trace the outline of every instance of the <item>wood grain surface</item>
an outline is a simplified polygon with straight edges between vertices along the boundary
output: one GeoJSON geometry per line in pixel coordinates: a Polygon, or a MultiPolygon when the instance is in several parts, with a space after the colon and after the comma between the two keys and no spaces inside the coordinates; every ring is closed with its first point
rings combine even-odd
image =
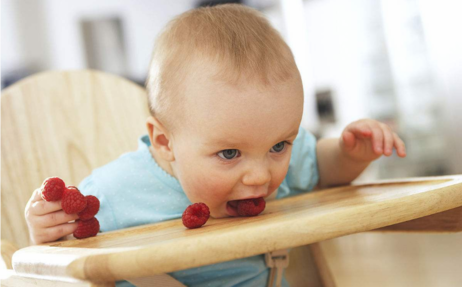
{"type": "Polygon", "coordinates": [[[284,248],[300,246],[332,238],[379,228],[426,216],[462,206],[462,175],[454,176],[404,179],[396,181],[383,181],[370,184],[346,186],[322,190],[284,199],[269,202],[264,212],[258,217],[211,219],[202,228],[189,230],[183,226],[181,220],[175,220],[104,233],[92,238],[59,242],[48,245],[32,246],[17,251],[12,258],[15,271],[26,276],[52,276],[90,280],[117,280],[134,278],[169,272],[246,257],[284,248]]]}
{"type": "Polygon", "coordinates": [[[462,232],[454,233],[404,233],[390,232],[383,233],[375,232],[364,232],[324,241],[319,244],[322,253],[326,259],[327,267],[331,272],[332,279],[338,287],[366,287],[370,286],[379,287],[451,287],[462,286],[462,232]]]}
{"type": "Polygon", "coordinates": [[[440,232],[462,232],[462,207],[457,208],[442,212],[405,222],[393,225],[388,226],[374,230],[374,231],[387,232],[393,231],[400,232],[406,231],[407,232],[423,232],[427,233],[440,232]]]}
{"type": "Polygon", "coordinates": [[[101,72],[89,70],[80,71],[56,71],[40,73],[27,78],[2,91],[1,104],[1,149],[2,153],[1,170],[1,223],[2,239],[7,239],[21,248],[29,245],[28,231],[24,215],[25,207],[33,191],[40,186],[44,179],[51,176],[59,176],[69,185],[78,185],[82,179],[90,174],[92,170],[115,159],[125,152],[136,150],[138,137],[146,133],[145,121],[149,113],[146,95],[144,88],[120,77],[101,72]]]}

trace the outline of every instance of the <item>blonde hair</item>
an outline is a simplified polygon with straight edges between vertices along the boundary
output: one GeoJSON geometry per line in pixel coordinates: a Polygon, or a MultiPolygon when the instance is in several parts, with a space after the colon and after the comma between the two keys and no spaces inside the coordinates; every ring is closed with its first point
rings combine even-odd
{"type": "Polygon", "coordinates": [[[151,114],[156,117],[169,129],[173,128],[172,116],[177,117],[185,113],[172,111],[183,109],[181,92],[181,88],[188,74],[194,72],[191,68],[195,65],[204,63],[211,64],[218,68],[214,79],[224,81],[231,84],[235,84],[242,79],[266,86],[275,83],[290,79],[295,73],[299,73],[291,51],[280,35],[260,12],[239,4],[227,4],[210,7],[205,7],[191,10],[180,15],[169,22],[157,39],[153,52],[147,79],[146,86],[148,93],[151,114]]]}

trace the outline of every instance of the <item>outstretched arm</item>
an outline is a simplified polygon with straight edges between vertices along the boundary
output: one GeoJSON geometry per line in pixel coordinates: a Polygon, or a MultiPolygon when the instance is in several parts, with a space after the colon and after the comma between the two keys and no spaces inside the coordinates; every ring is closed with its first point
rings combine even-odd
{"type": "Polygon", "coordinates": [[[392,155],[392,148],[396,149],[398,156],[402,157],[406,156],[405,144],[395,132],[387,125],[371,119],[362,119],[348,125],[344,130],[340,138],[320,139],[317,144],[317,152],[318,166],[320,177],[318,185],[321,188],[339,185],[348,184],[361,174],[370,163],[383,155],[388,156],[392,155]]]}

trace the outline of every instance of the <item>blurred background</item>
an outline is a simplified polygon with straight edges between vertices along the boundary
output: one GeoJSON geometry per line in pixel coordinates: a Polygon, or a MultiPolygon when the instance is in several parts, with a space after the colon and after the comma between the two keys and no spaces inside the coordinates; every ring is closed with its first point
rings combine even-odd
{"type": "Polygon", "coordinates": [[[73,1],[51,0],[1,0],[1,85],[2,89],[25,77],[44,70],[97,69],[125,77],[139,84],[144,85],[155,37],[172,17],[195,7],[225,3],[240,3],[260,10],[280,32],[293,51],[304,82],[305,96],[305,112],[302,125],[318,137],[338,137],[345,126],[353,121],[367,117],[387,123],[403,138],[407,147],[407,158],[401,159],[396,156],[383,157],[371,165],[357,181],[401,177],[461,174],[462,168],[462,75],[462,2],[455,0],[244,0],[239,1],[155,0],[85,0],[73,1]]]}

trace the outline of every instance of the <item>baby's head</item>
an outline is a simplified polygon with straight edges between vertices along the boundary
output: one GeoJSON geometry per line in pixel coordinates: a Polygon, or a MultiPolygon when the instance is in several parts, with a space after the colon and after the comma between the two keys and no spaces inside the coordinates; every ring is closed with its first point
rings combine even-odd
{"type": "Polygon", "coordinates": [[[270,196],[278,187],[285,177],[289,166],[292,144],[297,135],[303,112],[303,89],[299,73],[290,50],[279,34],[259,12],[241,5],[221,5],[188,11],[171,21],[157,39],[146,83],[152,116],[146,121],[152,146],[151,151],[158,164],[179,181],[191,202],[204,202],[209,206],[212,216],[216,218],[236,215],[235,211],[227,202],[235,200],[270,196]]]}

